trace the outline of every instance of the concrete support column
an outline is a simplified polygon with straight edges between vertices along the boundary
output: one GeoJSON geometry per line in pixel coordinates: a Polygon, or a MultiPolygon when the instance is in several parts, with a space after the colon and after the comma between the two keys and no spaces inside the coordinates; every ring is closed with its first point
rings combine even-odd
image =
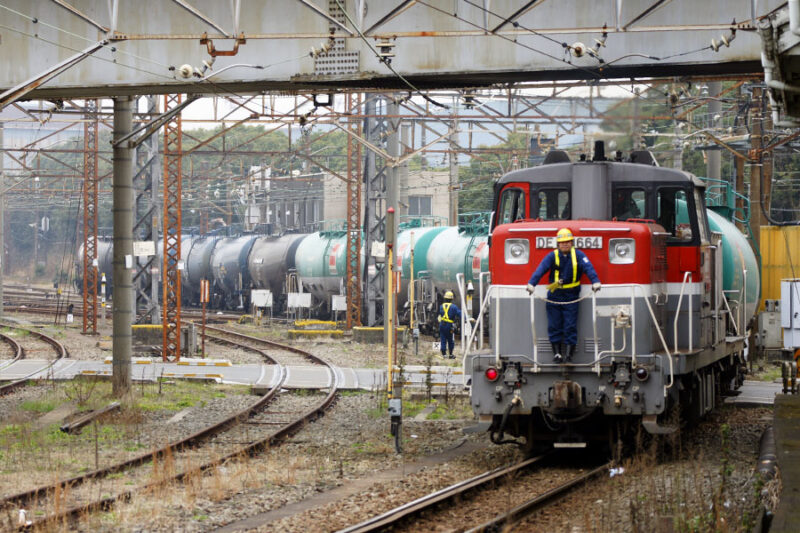
{"type": "MultiPolygon", "coordinates": [[[[133,254],[132,256],[134,195],[133,186],[133,150],[125,143],[114,145],[113,154],[113,250],[113,277],[114,281],[112,345],[113,353],[113,395],[120,398],[130,390],[131,377],[132,334],[134,295],[132,280],[133,254]],[[126,258],[130,259],[131,265],[126,265],[126,258]]],[[[117,140],[132,131],[133,100],[130,96],[114,98],[113,140],[117,140]]]]}

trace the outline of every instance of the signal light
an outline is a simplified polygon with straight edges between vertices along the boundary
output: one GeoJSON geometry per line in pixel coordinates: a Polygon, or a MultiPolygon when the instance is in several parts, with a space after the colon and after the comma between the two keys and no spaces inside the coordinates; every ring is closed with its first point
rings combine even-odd
{"type": "Polygon", "coordinates": [[[634,374],[636,378],[640,381],[646,381],[649,377],[649,371],[644,367],[640,366],[635,369],[634,374]]]}
{"type": "Polygon", "coordinates": [[[497,369],[493,367],[490,367],[486,369],[485,374],[486,379],[493,382],[497,380],[499,376],[499,373],[497,369]]]}

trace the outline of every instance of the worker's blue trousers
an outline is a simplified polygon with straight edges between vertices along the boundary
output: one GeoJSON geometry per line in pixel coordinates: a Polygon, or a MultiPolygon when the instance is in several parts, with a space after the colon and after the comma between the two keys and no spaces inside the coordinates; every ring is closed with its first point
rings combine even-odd
{"type": "Polygon", "coordinates": [[[439,325],[441,355],[446,355],[446,348],[449,349],[449,354],[452,355],[454,348],[453,324],[442,321],[439,325]]]}
{"type": "Polygon", "coordinates": [[[569,345],[577,345],[577,332],[578,302],[566,304],[557,304],[546,302],[546,309],[548,320],[548,335],[551,343],[563,343],[569,345]]]}

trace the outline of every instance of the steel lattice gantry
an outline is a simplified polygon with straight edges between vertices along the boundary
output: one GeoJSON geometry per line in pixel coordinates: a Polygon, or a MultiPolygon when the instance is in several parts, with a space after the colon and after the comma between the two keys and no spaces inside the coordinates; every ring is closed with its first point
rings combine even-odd
{"type": "MultiPolygon", "coordinates": [[[[164,360],[179,361],[181,351],[181,279],[178,264],[181,259],[181,202],[182,138],[180,114],[176,114],[165,124],[164,135],[163,212],[163,262],[162,266],[163,280],[163,349],[162,356],[164,360]]],[[[181,95],[165,95],[165,113],[182,102],[181,95]]]]}
{"type": "Polygon", "coordinates": [[[97,265],[98,245],[98,100],[91,99],[86,101],[86,120],[84,124],[84,155],[83,200],[84,209],[83,228],[83,333],[97,334],[97,301],[98,273],[97,265]]]}
{"type": "MultiPolygon", "coordinates": [[[[134,177],[134,187],[136,191],[134,234],[143,240],[155,243],[158,239],[160,208],[158,191],[160,179],[158,136],[154,134],[148,136],[137,148],[136,159],[139,163],[139,169],[134,177]]],[[[136,293],[136,306],[137,322],[157,324],[161,316],[158,294],[158,282],[157,273],[161,270],[157,263],[157,255],[152,255],[145,261],[134,265],[136,269],[133,280],[136,293]]],[[[157,115],[158,97],[148,95],[145,99],[148,116],[157,115]]]]}
{"type": "MultiPolygon", "coordinates": [[[[365,243],[366,257],[363,273],[364,273],[366,298],[365,306],[367,326],[375,326],[383,315],[384,287],[383,263],[375,260],[371,253],[372,243],[385,241],[385,210],[387,166],[384,158],[376,156],[376,151],[367,150],[365,156],[364,179],[366,201],[364,212],[365,243]]],[[[378,110],[382,98],[376,94],[367,94],[364,106],[364,136],[368,142],[374,146],[382,148],[386,146],[387,121],[378,110]]]]}
{"type": "MultiPolygon", "coordinates": [[[[360,135],[360,119],[352,117],[348,119],[347,127],[350,133],[347,140],[347,235],[346,296],[346,329],[361,325],[361,287],[360,256],[362,239],[361,234],[360,208],[361,204],[361,145],[353,138],[360,135]]],[[[360,105],[361,95],[354,93],[346,95],[347,101],[346,110],[347,114],[356,113],[360,105]]]]}

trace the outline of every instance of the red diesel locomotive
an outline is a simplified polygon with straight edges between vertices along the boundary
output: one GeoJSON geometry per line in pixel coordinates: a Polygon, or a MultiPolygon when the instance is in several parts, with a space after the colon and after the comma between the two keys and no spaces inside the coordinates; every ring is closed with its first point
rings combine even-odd
{"type": "Polygon", "coordinates": [[[722,395],[741,385],[745,360],[745,328],[755,311],[759,290],[755,256],[735,226],[705,206],[705,182],[686,172],[659,167],[649,152],[633,152],[629,160],[605,160],[600,144],[592,161],[571,162],[565,152],[552,151],[541,166],[508,173],[495,185],[495,210],[490,238],[491,287],[482,298],[481,320],[489,319],[490,349],[464,354],[465,375],[471,387],[471,400],[480,428],[489,431],[495,443],[511,442],[505,436],[523,437],[529,449],[586,446],[590,441],[616,442],[643,426],[651,434],[677,430],[677,412],[690,421],[710,411],[722,395]],[[597,293],[584,275],[579,295],[578,342],[570,362],[554,360],[553,348],[548,340],[545,307],[548,280],[545,276],[530,296],[524,287],[539,262],[556,247],[556,232],[567,227],[575,237],[575,245],[588,256],[603,285],[597,293]]]}

